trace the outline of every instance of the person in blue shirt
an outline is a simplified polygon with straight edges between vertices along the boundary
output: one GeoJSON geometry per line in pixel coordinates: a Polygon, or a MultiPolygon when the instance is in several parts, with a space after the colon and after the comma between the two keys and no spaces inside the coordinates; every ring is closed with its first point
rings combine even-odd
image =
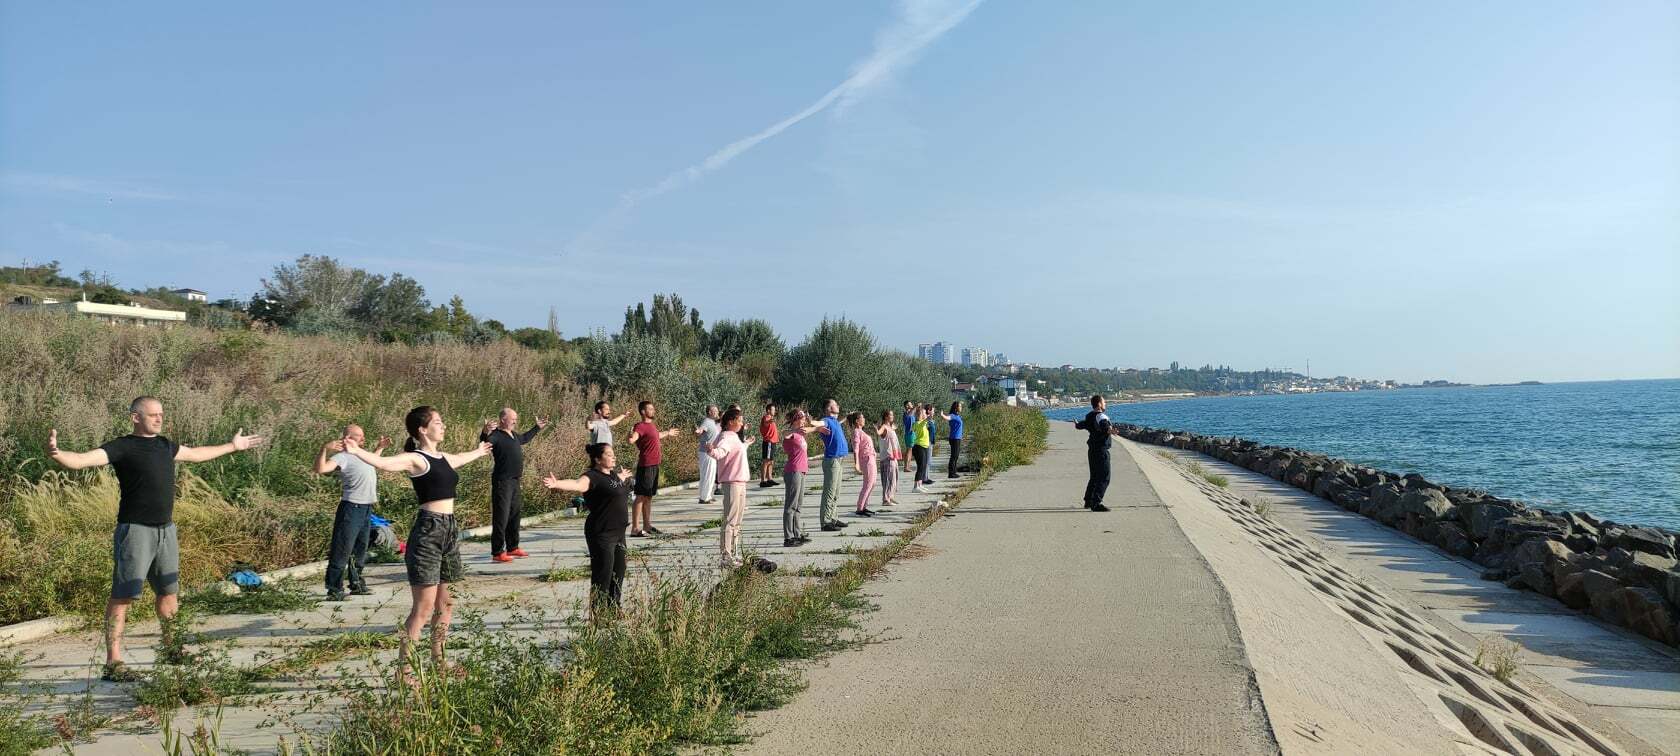
{"type": "Polygon", "coordinates": [[[1093,409],[1082,419],[1075,422],[1075,428],[1088,431],[1088,460],[1090,475],[1084,496],[1084,507],[1094,512],[1105,512],[1110,511],[1102,502],[1110,480],[1110,454],[1111,436],[1118,434],[1118,430],[1113,427],[1106,413],[1106,401],[1101,395],[1092,395],[1090,402],[1093,409]]]}
{"type": "Polygon", "coordinates": [[[841,463],[850,452],[846,437],[846,432],[839,419],[839,406],[836,399],[827,399],[824,405],[824,415],[820,424],[814,430],[823,436],[824,450],[822,464],[823,482],[820,512],[821,529],[825,531],[836,531],[848,525],[835,516],[841,484],[841,463]]]}
{"type": "Polygon", "coordinates": [[[904,438],[902,447],[906,452],[903,456],[904,461],[903,472],[910,473],[912,464],[910,451],[914,445],[915,441],[913,433],[913,427],[916,421],[917,405],[911,401],[905,401],[902,419],[904,438]]]}
{"type": "Polygon", "coordinates": [[[947,423],[950,452],[950,457],[948,465],[948,479],[957,478],[960,453],[964,436],[960,402],[952,402],[949,413],[942,416],[947,423]]]}

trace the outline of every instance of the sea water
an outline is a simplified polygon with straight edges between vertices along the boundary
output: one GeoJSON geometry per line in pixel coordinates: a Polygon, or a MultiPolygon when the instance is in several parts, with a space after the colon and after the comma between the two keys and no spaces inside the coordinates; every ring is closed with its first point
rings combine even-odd
{"type": "MultiPolygon", "coordinates": [[[[1550,509],[1578,510],[1619,522],[1680,529],[1680,379],[1486,387],[1464,387],[1283,395],[1211,397],[1108,406],[1112,421],[1219,436],[1232,436],[1322,453],[1400,473],[1416,472],[1440,484],[1476,488],[1550,509]]],[[[1053,420],[1083,416],[1085,409],[1050,410],[1053,420]]]]}

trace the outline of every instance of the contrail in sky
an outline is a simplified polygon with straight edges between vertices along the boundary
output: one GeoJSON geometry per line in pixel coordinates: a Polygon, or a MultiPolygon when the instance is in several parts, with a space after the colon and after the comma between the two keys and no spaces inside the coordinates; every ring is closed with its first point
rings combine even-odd
{"type": "Polygon", "coordinates": [[[699,162],[670,174],[655,184],[624,193],[614,210],[582,236],[593,236],[596,230],[617,220],[639,203],[688,185],[721,168],[759,144],[826,110],[842,114],[903,68],[913,64],[923,50],[968,17],[984,0],[900,0],[898,15],[891,24],[877,33],[875,47],[869,55],[853,66],[848,77],[807,107],[753,134],[726,145],[699,162]]]}

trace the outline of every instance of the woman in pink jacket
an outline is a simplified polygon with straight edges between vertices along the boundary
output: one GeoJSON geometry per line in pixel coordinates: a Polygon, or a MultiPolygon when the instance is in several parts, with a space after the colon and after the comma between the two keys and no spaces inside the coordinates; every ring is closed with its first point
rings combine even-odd
{"type": "Polygon", "coordinates": [[[744,563],[738,553],[741,524],[746,504],[746,485],[751,477],[747,456],[749,439],[742,436],[742,415],[741,410],[732,408],[722,416],[722,430],[713,442],[704,446],[701,451],[717,462],[717,481],[723,488],[723,512],[720,536],[721,566],[727,569],[738,568],[744,563]]]}
{"type": "Polygon", "coordinates": [[[887,410],[882,412],[879,423],[875,427],[876,449],[884,507],[897,504],[895,497],[898,468],[898,463],[902,456],[897,428],[893,411],[887,410]]]}
{"type": "Polygon", "coordinates": [[[852,412],[846,419],[854,461],[854,468],[863,479],[857,503],[856,515],[871,518],[875,513],[867,508],[868,500],[875,487],[878,471],[877,456],[871,430],[866,430],[866,418],[863,412],[852,412]]]}

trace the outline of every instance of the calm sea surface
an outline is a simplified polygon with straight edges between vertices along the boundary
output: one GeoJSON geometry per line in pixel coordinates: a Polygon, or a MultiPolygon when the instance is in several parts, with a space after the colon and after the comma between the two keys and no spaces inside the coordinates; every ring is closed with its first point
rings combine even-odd
{"type": "MultiPolygon", "coordinates": [[[[1109,406],[1113,421],[1214,435],[1232,436],[1324,453],[1400,473],[1415,472],[1442,484],[1483,488],[1495,494],[1550,508],[1582,510],[1620,522],[1680,528],[1680,379],[1478,388],[1417,389],[1296,395],[1204,398],[1109,406]]],[[[1080,417],[1085,410],[1051,410],[1055,419],[1080,417]]]]}

